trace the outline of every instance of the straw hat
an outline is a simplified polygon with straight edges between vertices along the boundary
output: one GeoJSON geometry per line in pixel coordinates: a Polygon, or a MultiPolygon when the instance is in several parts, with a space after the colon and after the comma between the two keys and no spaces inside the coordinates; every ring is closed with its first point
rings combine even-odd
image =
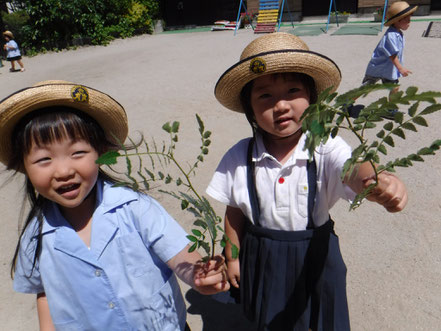
{"type": "Polygon", "coordinates": [[[384,24],[385,26],[389,26],[397,22],[405,17],[410,15],[412,14],[417,10],[418,6],[411,6],[405,1],[399,1],[392,4],[391,5],[387,11],[386,16],[387,16],[387,20],[384,24]]]}
{"type": "Polygon", "coordinates": [[[116,143],[123,143],[127,137],[128,131],[128,123],[126,114],[124,108],[116,101],[108,95],[95,89],[85,86],[59,80],[42,81],[31,87],[25,88],[14,93],[0,101],[0,162],[7,164],[10,158],[11,150],[11,136],[14,128],[21,118],[31,112],[42,108],[54,106],[65,106],[82,111],[96,120],[103,129],[108,139],[116,143]]]}
{"type": "Polygon", "coordinates": [[[9,37],[10,39],[14,39],[14,36],[12,32],[7,30],[8,31],[3,32],[3,35],[9,37]]]}
{"type": "Polygon", "coordinates": [[[295,72],[307,74],[314,79],[318,95],[330,86],[334,92],[339,86],[341,79],[341,74],[339,68],[332,60],[325,56],[309,50],[308,46],[297,36],[287,33],[278,32],[265,35],[258,38],[251,42],[243,51],[240,57],[240,61],[228,69],[219,79],[215,87],[215,96],[222,105],[234,111],[240,112],[244,112],[240,100],[240,93],[244,86],[249,82],[263,75],[287,72],[295,72]]]}

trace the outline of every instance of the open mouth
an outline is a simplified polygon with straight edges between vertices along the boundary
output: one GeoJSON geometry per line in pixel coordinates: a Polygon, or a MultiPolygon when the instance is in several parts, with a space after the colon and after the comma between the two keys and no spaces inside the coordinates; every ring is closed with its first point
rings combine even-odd
{"type": "Polygon", "coordinates": [[[56,192],[59,194],[65,194],[65,193],[73,191],[79,188],[80,186],[80,184],[70,184],[72,185],[63,186],[57,189],[56,192]]]}

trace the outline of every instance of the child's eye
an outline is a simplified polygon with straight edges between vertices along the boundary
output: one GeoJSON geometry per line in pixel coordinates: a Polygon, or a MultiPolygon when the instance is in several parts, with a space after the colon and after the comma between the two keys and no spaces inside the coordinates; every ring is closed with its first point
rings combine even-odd
{"type": "Polygon", "coordinates": [[[83,150],[77,150],[79,151],[75,151],[73,154],[73,156],[79,156],[83,155],[87,153],[87,151],[83,150]]]}
{"type": "Polygon", "coordinates": [[[264,94],[260,94],[258,98],[261,99],[266,99],[271,97],[271,94],[267,93],[262,93],[264,94]]]}
{"type": "Polygon", "coordinates": [[[33,162],[36,164],[46,163],[50,161],[50,158],[48,157],[44,157],[40,158],[33,162]]]}
{"type": "Polygon", "coordinates": [[[295,87],[289,89],[289,93],[296,93],[300,91],[300,89],[295,87]]]}

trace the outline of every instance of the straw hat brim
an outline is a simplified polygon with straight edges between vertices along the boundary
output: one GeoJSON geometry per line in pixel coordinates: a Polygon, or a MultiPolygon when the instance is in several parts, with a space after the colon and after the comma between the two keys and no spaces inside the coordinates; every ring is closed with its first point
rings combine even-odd
{"type": "Polygon", "coordinates": [[[5,36],[7,36],[11,39],[14,39],[14,36],[11,31],[7,31],[3,32],[4,37],[5,36]]]}
{"type": "Polygon", "coordinates": [[[386,26],[390,26],[407,16],[412,15],[418,8],[418,6],[409,6],[395,15],[394,15],[390,18],[383,24],[386,26]]]}
{"type": "Polygon", "coordinates": [[[9,161],[11,153],[11,136],[14,128],[17,124],[26,114],[43,108],[55,106],[64,106],[79,110],[87,114],[96,120],[103,129],[109,141],[119,144],[124,142],[128,133],[128,122],[126,113],[122,105],[108,95],[95,89],[82,85],[61,81],[45,81],[31,87],[20,90],[0,101],[0,161],[6,165],[9,161]]]}
{"type": "Polygon", "coordinates": [[[329,58],[321,54],[306,50],[292,49],[283,49],[283,50],[260,53],[244,59],[229,68],[219,79],[215,87],[215,96],[220,103],[227,108],[239,112],[244,112],[240,100],[240,93],[244,86],[249,82],[261,76],[276,73],[285,73],[294,72],[307,74],[314,79],[316,85],[317,95],[329,87],[333,93],[338,87],[341,80],[341,73],[337,65],[329,58]],[[250,70],[251,62],[257,58],[265,63],[265,71],[261,73],[256,73],[250,70]]]}

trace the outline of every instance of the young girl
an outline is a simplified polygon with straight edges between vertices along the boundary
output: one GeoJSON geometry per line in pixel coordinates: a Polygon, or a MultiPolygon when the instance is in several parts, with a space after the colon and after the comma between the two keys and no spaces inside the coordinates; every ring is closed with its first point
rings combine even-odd
{"type": "Polygon", "coordinates": [[[21,72],[25,71],[24,64],[23,65],[21,54],[17,43],[15,42],[14,37],[11,31],[5,31],[4,33],[3,31],[3,36],[6,41],[6,43],[3,49],[7,51],[7,61],[11,61],[11,66],[10,70],[11,72],[15,72],[16,71],[15,66],[15,61],[17,61],[21,68],[20,70],[21,72]]]}
{"type": "MultiPolygon", "coordinates": [[[[285,33],[272,33],[256,39],[245,48],[238,63],[229,68],[219,79],[215,88],[215,95],[220,103],[231,110],[244,113],[253,128],[253,138],[243,139],[229,150],[222,159],[206,192],[217,200],[227,205],[225,220],[226,233],[233,243],[240,248],[240,259],[233,259],[230,245],[226,246],[227,271],[231,284],[240,290],[240,299],[247,317],[257,322],[259,330],[346,330],[350,329],[346,293],[346,267],[342,258],[329,211],[339,198],[351,199],[371,183],[374,172],[369,164],[361,164],[356,174],[342,182],[341,175],[344,163],[351,155],[351,148],[339,137],[329,140],[315,151],[311,163],[305,147],[305,136],[300,118],[308,106],[316,101],[318,94],[327,88],[336,91],[341,79],[340,70],[332,60],[323,55],[310,51],[305,43],[296,36],[285,33]]],[[[401,181],[393,175],[384,173],[379,176],[379,184],[367,199],[380,203],[390,212],[400,211],[407,203],[407,192],[401,181]]]]}
{"type": "Polygon", "coordinates": [[[12,270],[15,291],[37,294],[37,307],[41,330],[184,330],[186,326],[186,309],[174,272],[184,281],[203,294],[210,294],[229,289],[222,260],[201,265],[198,252],[189,253],[186,233],[166,212],[158,203],[148,196],[124,187],[103,172],[95,162],[100,154],[116,148],[125,140],[128,130],[126,114],[122,106],[108,95],[92,88],[61,81],[46,81],[14,93],[0,102],[0,159],[9,169],[25,174],[27,192],[31,206],[13,261],[12,270]]]}

